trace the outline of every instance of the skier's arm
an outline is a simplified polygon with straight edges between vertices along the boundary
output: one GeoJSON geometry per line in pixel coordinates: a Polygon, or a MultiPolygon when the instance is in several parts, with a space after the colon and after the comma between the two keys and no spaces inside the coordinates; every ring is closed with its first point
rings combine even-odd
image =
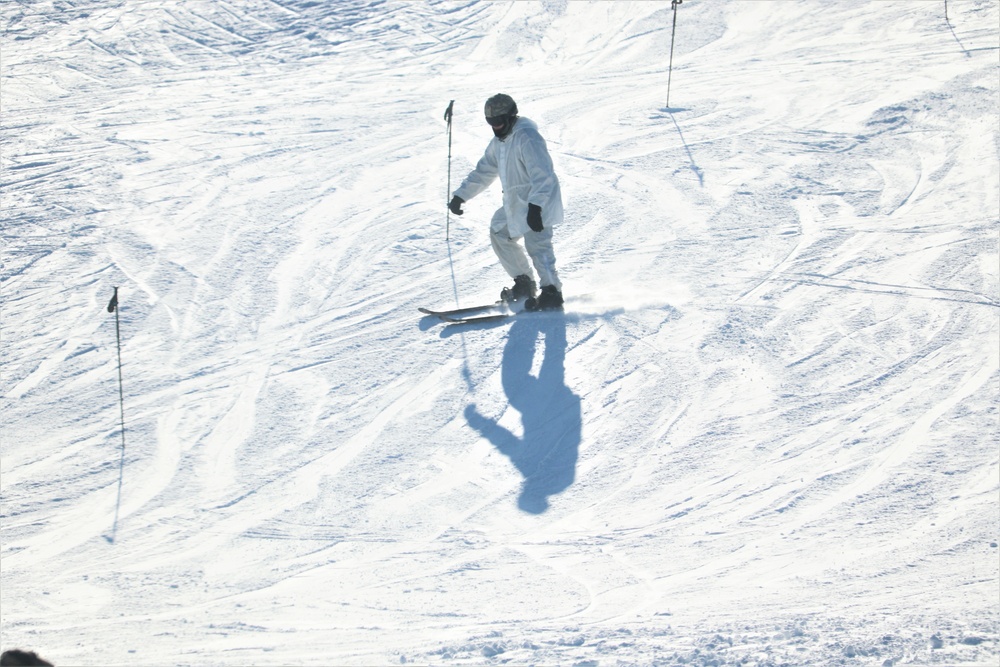
{"type": "Polygon", "coordinates": [[[457,190],[453,193],[453,197],[458,197],[465,202],[484,191],[498,177],[498,166],[493,147],[492,141],[474,170],[469,173],[457,190]]]}
{"type": "Polygon", "coordinates": [[[544,211],[545,205],[550,202],[555,190],[557,180],[555,175],[553,163],[547,149],[544,139],[538,133],[532,132],[526,137],[526,141],[521,145],[521,157],[528,175],[529,182],[528,203],[541,207],[544,211]]]}

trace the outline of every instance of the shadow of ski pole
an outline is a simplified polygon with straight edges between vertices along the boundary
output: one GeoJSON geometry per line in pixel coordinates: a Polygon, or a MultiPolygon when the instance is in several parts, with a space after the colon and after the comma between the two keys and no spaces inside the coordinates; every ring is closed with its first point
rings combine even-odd
{"type": "MultiPolygon", "coordinates": [[[[462,375],[468,388],[473,390],[473,385],[466,340],[463,332],[461,336],[462,358],[462,375]]],[[[451,243],[450,238],[446,239],[450,273],[453,290],[453,297],[456,309],[459,305],[459,298],[451,243]]]]}

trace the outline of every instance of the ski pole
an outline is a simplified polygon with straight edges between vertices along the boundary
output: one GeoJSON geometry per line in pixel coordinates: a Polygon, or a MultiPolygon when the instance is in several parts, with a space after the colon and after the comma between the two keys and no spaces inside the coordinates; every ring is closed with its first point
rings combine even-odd
{"type": "MultiPolygon", "coordinates": [[[[454,100],[451,100],[444,114],[444,118],[447,122],[448,144],[448,160],[447,183],[446,204],[451,193],[451,186],[450,188],[451,177],[452,121],[454,100]]],[[[450,241],[450,207],[446,214],[446,241],[450,241]]]]}
{"type": "Polygon", "coordinates": [[[673,16],[673,23],[671,37],[671,41],[668,72],[668,83],[666,103],[669,110],[669,99],[672,74],[672,63],[674,47],[674,41],[677,19],[677,6],[681,4],[683,0],[672,0],[673,16]]]}

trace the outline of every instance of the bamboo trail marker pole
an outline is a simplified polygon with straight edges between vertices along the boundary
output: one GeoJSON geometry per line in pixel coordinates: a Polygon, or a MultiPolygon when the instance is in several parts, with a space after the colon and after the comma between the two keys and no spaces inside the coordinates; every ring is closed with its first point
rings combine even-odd
{"type": "Polygon", "coordinates": [[[121,448],[120,457],[120,471],[114,522],[111,535],[108,539],[109,542],[114,543],[116,535],[121,499],[125,451],[126,445],[124,411],[120,327],[118,287],[115,287],[113,296],[109,302],[106,310],[115,314],[116,337],[117,348],[120,415],[121,448]]]}
{"type": "Polygon", "coordinates": [[[667,108],[670,108],[669,102],[671,81],[672,77],[672,64],[674,48],[674,43],[677,20],[677,7],[681,4],[683,0],[672,0],[673,16],[669,62],[668,71],[668,83],[666,103],[667,108]]]}

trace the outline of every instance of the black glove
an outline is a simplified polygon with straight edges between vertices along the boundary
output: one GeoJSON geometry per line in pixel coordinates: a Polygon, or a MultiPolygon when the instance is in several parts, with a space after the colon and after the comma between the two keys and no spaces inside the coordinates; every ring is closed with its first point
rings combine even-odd
{"type": "Polygon", "coordinates": [[[464,211],[461,209],[461,205],[465,202],[460,197],[454,196],[448,206],[451,212],[457,215],[463,215],[464,211]]]}
{"type": "Polygon", "coordinates": [[[539,232],[543,231],[542,212],[541,208],[537,205],[528,203],[527,224],[534,232],[539,232]]]}

